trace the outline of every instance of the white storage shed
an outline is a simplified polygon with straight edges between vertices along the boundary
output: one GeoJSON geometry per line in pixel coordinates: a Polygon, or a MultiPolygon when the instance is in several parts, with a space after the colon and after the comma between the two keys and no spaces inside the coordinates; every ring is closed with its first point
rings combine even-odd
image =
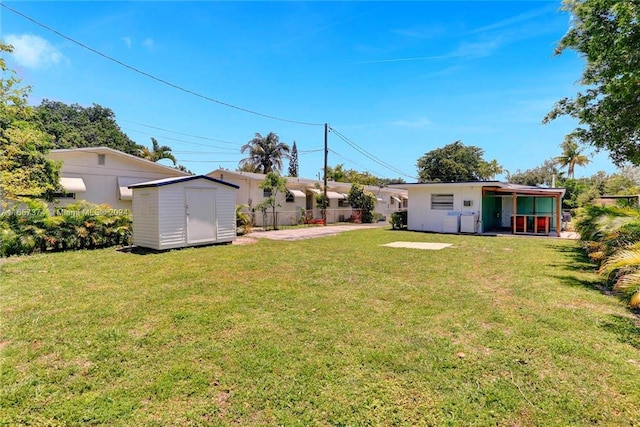
{"type": "Polygon", "coordinates": [[[236,235],[235,200],[238,186],[203,175],[195,176],[168,178],[140,183],[128,186],[132,189],[133,242],[136,246],[160,250],[235,241],[236,235]]]}

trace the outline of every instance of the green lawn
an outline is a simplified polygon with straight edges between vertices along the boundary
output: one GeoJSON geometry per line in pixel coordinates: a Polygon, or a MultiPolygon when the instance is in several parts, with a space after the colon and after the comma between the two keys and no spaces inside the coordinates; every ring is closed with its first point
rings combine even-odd
{"type": "Polygon", "coordinates": [[[0,424],[7,425],[457,425],[465,426],[633,425],[640,424],[640,332],[637,320],[614,298],[595,290],[599,281],[573,242],[554,239],[439,235],[370,229],[317,239],[292,242],[262,240],[252,245],[217,246],[143,255],[104,250],[49,254],[4,261],[0,266],[0,341],[1,361],[0,424]],[[392,241],[449,242],[455,246],[438,251],[380,247],[392,241]]]}

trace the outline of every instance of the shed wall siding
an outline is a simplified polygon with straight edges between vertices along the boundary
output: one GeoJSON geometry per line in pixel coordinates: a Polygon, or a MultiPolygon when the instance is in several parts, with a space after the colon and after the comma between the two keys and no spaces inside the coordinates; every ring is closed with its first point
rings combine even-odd
{"type": "Polygon", "coordinates": [[[408,210],[407,225],[409,230],[420,231],[443,232],[444,219],[449,212],[475,212],[480,216],[482,205],[482,188],[476,186],[462,185],[458,187],[446,186],[438,186],[434,185],[427,188],[409,188],[409,192],[408,196],[412,206],[408,210]],[[431,194],[453,194],[453,198],[454,202],[452,210],[435,210],[431,209],[431,194]],[[473,206],[467,207],[463,206],[463,200],[470,200],[473,206]]]}
{"type": "Polygon", "coordinates": [[[133,244],[144,247],[159,249],[159,233],[158,214],[159,210],[158,205],[158,192],[156,188],[144,189],[135,190],[137,193],[132,201],[133,223],[133,244]]]}
{"type": "Polygon", "coordinates": [[[167,249],[185,246],[187,241],[186,230],[186,215],[185,186],[182,182],[177,184],[158,187],[160,212],[159,219],[159,237],[161,249],[167,249]]]}
{"type": "Polygon", "coordinates": [[[235,191],[222,188],[217,190],[216,205],[217,231],[218,241],[222,242],[226,242],[235,240],[236,236],[235,199],[235,191]]]}

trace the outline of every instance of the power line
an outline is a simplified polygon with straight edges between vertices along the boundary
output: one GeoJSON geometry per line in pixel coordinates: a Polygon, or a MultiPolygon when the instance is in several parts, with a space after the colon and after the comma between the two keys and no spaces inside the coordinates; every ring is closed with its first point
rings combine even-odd
{"type": "Polygon", "coordinates": [[[223,147],[206,144],[193,142],[175,138],[169,137],[164,135],[160,136],[146,132],[134,129],[123,127],[122,129],[130,132],[134,132],[162,139],[170,140],[180,142],[187,144],[196,146],[200,146],[210,148],[218,148],[222,150],[237,151],[239,150],[226,147],[223,147]]]}
{"type": "Polygon", "coordinates": [[[381,177],[384,175],[378,173],[374,171],[369,170],[364,166],[359,164],[337,152],[335,150],[329,149],[330,152],[336,155],[342,159],[352,164],[361,169],[365,172],[367,172],[375,176],[381,177]]]}
{"type": "Polygon", "coordinates": [[[4,3],[0,3],[0,6],[49,31],[71,42],[104,58],[130,70],[168,86],[181,91],[211,102],[251,114],[279,121],[308,126],[324,126],[324,123],[316,123],[293,120],[262,113],[212,98],[163,79],[125,63],[63,34],[56,30],[8,6],[4,3]]]}
{"type": "Polygon", "coordinates": [[[346,143],[360,153],[371,160],[380,165],[390,170],[403,176],[408,177],[412,179],[418,180],[418,178],[407,174],[389,164],[378,158],[374,156],[359,146],[334,128],[330,130],[346,143]]]}
{"type": "Polygon", "coordinates": [[[146,124],[124,119],[121,119],[122,121],[137,125],[167,132],[190,137],[217,142],[234,145],[241,145],[234,142],[208,137],[190,134],[176,131],[168,129],[146,124]]]}

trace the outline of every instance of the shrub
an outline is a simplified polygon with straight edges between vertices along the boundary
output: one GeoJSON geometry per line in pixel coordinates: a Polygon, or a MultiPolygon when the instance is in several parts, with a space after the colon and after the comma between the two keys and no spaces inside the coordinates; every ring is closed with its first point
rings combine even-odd
{"type": "Polygon", "coordinates": [[[128,211],[111,209],[109,205],[95,205],[85,202],[81,202],[56,210],[55,215],[51,215],[47,204],[39,200],[27,200],[19,204],[13,205],[1,213],[0,222],[0,256],[27,254],[39,252],[105,247],[128,244],[131,236],[131,221],[128,211]]]}
{"type": "Polygon", "coordinates": [[[404,211],[393,212],[391,215],[391,221],[392,227],[393,229],[397,229],[399,230],[407,227],[407,210],[402,210],[404,211]]]}
{"type": "Polygon", "coordinates": [[[348,200],[353,208],[361,210],[362,214],[361,219],[362,223],[373,223],[373,212],[375,208],[376,200],[376,196],[369,191],[365,190],[363,186],[358,184],[353,184],[348,195],[348,200]]]}

